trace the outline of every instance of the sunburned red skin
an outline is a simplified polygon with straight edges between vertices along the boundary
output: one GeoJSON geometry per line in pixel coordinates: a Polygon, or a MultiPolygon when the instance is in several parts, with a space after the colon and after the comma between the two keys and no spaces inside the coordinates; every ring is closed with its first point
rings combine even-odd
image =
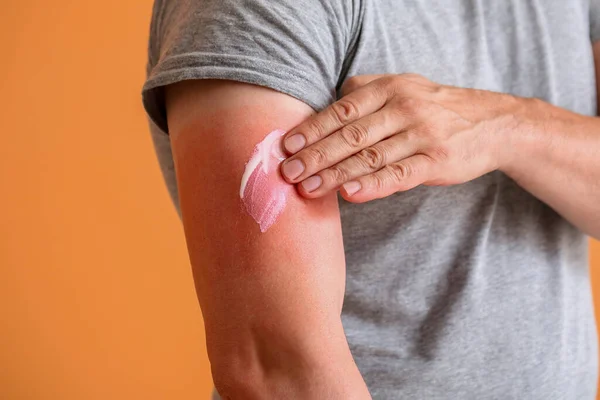
{"type": "Polygon", "coordinates": [[[259,225],[261,232],[265,232],[273,225],[284,210],[287,202],[287,197],[294,187],[284,181],[279,170],[279,165],[286,157],[281,148],[281,139],[286,132],[282,130],[275,130],[267,135],[255,148],[251,158],[247,163],[242,179],[240,190],[240,197],[246,211],[259,225]]]}

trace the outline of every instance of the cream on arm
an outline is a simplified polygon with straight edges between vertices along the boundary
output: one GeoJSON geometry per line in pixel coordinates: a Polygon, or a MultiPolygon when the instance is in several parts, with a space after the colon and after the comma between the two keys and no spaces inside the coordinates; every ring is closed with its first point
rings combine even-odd
{"type": "Polygon", "coordinates": [[[277,129],[267,135],[255,148],[252,156],[245,167],[240,186],[240,197],[246,210],[260,226],[261,232],[265,232],[274,223],[284,210],[289,196],[294,188],[283,179],[279,170],[279,165],[286,157],[282,150],[281,143],[285,130],[277,129]]]}
{"type": "Polygon", "coordinates": [[[340,316],[345,282],[345,265],[339,212],[335,193],[313,201],[304,199],[279,176],[278,165],[283,155],[277,152],[279,136],[309,116],[313,111],[301,101],[272,90],[252,85],[227,81],[186,81],[167,88],[167,113],[176,170],[182,216],[198,297],[205,323],[207,347],[216,387],[224,398],[351,399],[371,398],[353,361],[344,334],[340,316]]]}

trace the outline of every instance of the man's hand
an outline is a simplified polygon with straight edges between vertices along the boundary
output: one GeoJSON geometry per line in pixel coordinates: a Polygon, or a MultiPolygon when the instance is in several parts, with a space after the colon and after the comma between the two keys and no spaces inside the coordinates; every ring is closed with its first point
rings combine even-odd
{"type": "MultiPolygon", "coordinates": [[[[521,98],[505,94],[439,85],[416,74],[353,77],[345,83],[343,98],[288,132],[283,144],[291,155],[282,165],[282,173],[289,183],[298,183],[298,193],[307,198],[318,198],[338,188],[346,200],[358,203],[383,197],[421,185],[451,185],[465,182],[497,169],[505,173],[527,191],[551,207],[579,229],[593,237],[600,238],[600,156],[600,118],[578,114],[535,98],[521,98]]],[[[600,42],[594,46],[597,79],[600,83],[600,42]]]]}
{"type": "Polygon", "coordinates": [[[418,75],[404,74],[398,75],[360,76],[349,79],[344,86],[344,97],[320,113],[312,116],[287,134],[284,143],[286,151],[293,155],[282,164],[283,176],[291,183],[298,183],[299,192],[306,198],[320,197],[342,187],[341,193],[346,200],[359,203],[383,197],[421,185],[448,185],[466,182],[501,167],[507,160],[505,132],[521,124],[520,115],[527,100],[499,93],[440,85],[418,75]]]}

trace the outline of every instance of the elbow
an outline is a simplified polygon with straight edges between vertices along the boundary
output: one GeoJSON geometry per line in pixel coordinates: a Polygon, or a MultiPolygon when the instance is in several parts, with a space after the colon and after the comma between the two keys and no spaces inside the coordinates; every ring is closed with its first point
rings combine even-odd
{"type": "Polygon", "coordinates": [[[246,400],[264,399],[266,394],[279,393],[283,388],[290,390],[296,379],[292,379],[293,370],[292,366],[284,362],[285,357],[282,351],[275,351],[276,355],[271,353],[273,349],[268,350],[266,355],[262,344],[242,340],[238,337],[232,341],[227,341],[219,344],[219,351],[213,347],[208,349],[211,366],[211,371],[214,385],[220,396],[224,399],[233,400],[242,399],[246,400]]]}
{"type": "Polygon", "coordinates": [[[600,241],[600,227],[597,227],[597,228],[591,231],[592,232],[587,232],[588,236],[589,236],[593,239],[600,241]]]}
{"type": "Polygon", "coordinates": [[[246,380],[231,376],[231,374],[216,374],[213,370],[213,383],[216,391],[223,400],[247,399],[251,400],[260,398],[256,389],[252,385],[250,380],[246,380]]]}
{"type": "MultiPolygon", "coordinates": [[[[584,233],[593,239],[600,241],[600,219],[596,218],[591,219],[593,220],[589,220],[589,223],[587,223],[582,226],[580,226],[580,228],[583,232],[584,233]]],[[[600,216],[600,210],[598,212],[600,216]]]]}
{"type": "Polygon", "coordinates": [[[294,367],[272,370],[256,365],[243,365],[238,358],[229,362],[220,362],[219,365],[211,364],[212,377],[215,388],[223,400],[261,400],[267,398],[295,398],[312,399],[318,397],[310,396],[307,392],[306,383],[311,381],[305,377],[299,377],[295,374],[294,367]]]}
{"type": "Polygon", "coordinates": [[[214,385],[221,398],[225,400],[246,399],[251,400],[264,398],[265,392],[261,386],[261,380],[265,378],[252,367],[243,368],[239,360],[233,359],[223,359],[215,362],[211,359],[211,371],[214,385]]]}

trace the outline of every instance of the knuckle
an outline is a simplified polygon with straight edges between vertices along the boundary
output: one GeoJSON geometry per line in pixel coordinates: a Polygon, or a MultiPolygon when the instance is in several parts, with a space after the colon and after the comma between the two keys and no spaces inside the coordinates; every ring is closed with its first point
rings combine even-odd
{"type": "Polygon", "coordinates": [[[373,177],[372,184],[375,190],[378,191],[383,191],[386,187],[386,178],[383,176],[379,174],[374,174],[373,177]]]}
{"type": "Polygon", "coordinates": [[[433,147],[427,152],[430,154],[428,154],[431,159],[435,161],[445,161],[449,159],[450,157],[450,149],[446,146],[442,145],[438,145],[438,146],[433,147]]]}
{"type": "Polygon", "coordinates": [[[340,123],[344,124],[350,121],[357,119],[359,115],[359,111],[357,105],[352,101],[348,99],[342,99],[332,104],[331,108],[336,118],[340,123]]]}
{"type": "Polygon", "coordinates": [[[446,87],[442,85],[438,84],[434,84],[432,89],[435,94],[443,94],[447,92],[446,87]]]}
{"type": "Polygon", "coordinates": [[[321,165],[326,162],[327,158],[327,156],[324,150],[318,147],[314,147],[306,150],[305,156],[308,162],[307,165],[321,165]]]}
{"type": "Polygon", "coordinates": [[[364,126],[357,124],[352,124],[344,127],[341,131],[341,136],[348,146],[352,148],[360,148],[364,147],[368,140],[368,130],[364,126]]]}
{"type": "Polygon", "coordinates": [[[387,123],[398,125],[398,123],[409,122],[408,115],[402,107],[402,100],[393,103],[391,107],[387,107],[386,117],[389,118],[389,121],[385,121],[387,127],[387,123]]]}
{"type": "Polygon", "coordinates": [[[397,84],[399,80],[399,76],[397,75],[387,75],[379,79],[379,83],[380,83],[385,86],[388,86],[397,84]]]}
{"type": "Polygon", "coordinates": [[[319,119],[313,118],[308,123],[306,132],[302,132],[307,136],[307,140],[309,140],[317,138],[321,138],[325,136],[325,131],[324,127],[322,123],[319,119]]]}
{"type": "Polygon", "coordinates": [[[425,80],[425,79],[422,75],[415,73],[406,73],[399,75],[403,78],[407,80],[420,81],[425,80]]]}
{"type": "Polygon", "coordinates": [[[418,126],[419,135],[425,139],[433,148],[438,146],[447,139],[446,134],[446,130],[440,125],[433,121],[425,121],[418,126]]]}
{"type": "Polygon", "coordinates": [[[389,75],[381,78],[377,80],[377,89],[381,92],[387,94],[388,96],[397,93],[401,90],[402,86],[401,81],[397,75],[389,75]]]}
{"type": "Polygon", "coordinates": [[[432,140],[436,139],[436,130],[432,125],[423,123],[421,123],[417,126],[416,126],[414,130],[416,135],[420,137],[425,138],[432,140]]]}
{"type": "Polygon", "coordinates": [[[401,77],[405,82],[407,81],[421,85],[422,85],[433,88],[433,87],[437,85],[435,84],[429,80],[429,79],[422,75],[414,73],[405,73],[407,74],[402,74],[401,77]]]}
{"type": "Polygon", "coordinates": [[[377,170],[381,168],[385,163],[385,156],[382,150],[377,148],[371,147],[365,149],[360,152],[357,156],[362,162],[365,165],[371,170],[377,170]]]}
{"type": "Polygon", "coordinates": [[[359,87],[360,85],[360,79],[356,76],[352,76],[347,79],[343,85],[343,88],[348,91],[352,91],[359,87]]]}
{"type": "Polygon", "coordinates": [[[394,164],[390,164],[385,167],[388,173],[394,181],[398,183],[402,182],[411,176],[412,172],[409,166],[403,163],[396,163],[394,164]]]}
{"type": "Polygon", "coordinates": [[[360,79],[359,76],[355,75],[354,75],[350,77],[345,81],[349,84],[352,85],[353,85],[358,83],[360,79]]]}
{"type": "Polygon", "coordinates": [[[423,133],[411,126],[401,134],[405,137],[406,142],[411,143],[424,143],[423,146],[425,146],[426,140],[426,138],[423,133]]]}
{"type": "Polygon", "coordinates": [[[332,182],[339,183],[343,183],[347,181],[348,179],[348,173],[345,169],[340,167],[341,166],[332,166],[334,167],[329,168],[328,172],[331,177],[332,182]]]}
{"type": "Polygon", "coordinates": [[[405,114],[414,115],[418,113],[421,107],[421,102],[415,98],[411,97],[405,97],[399,101],[399,106],[405,114]]]}

